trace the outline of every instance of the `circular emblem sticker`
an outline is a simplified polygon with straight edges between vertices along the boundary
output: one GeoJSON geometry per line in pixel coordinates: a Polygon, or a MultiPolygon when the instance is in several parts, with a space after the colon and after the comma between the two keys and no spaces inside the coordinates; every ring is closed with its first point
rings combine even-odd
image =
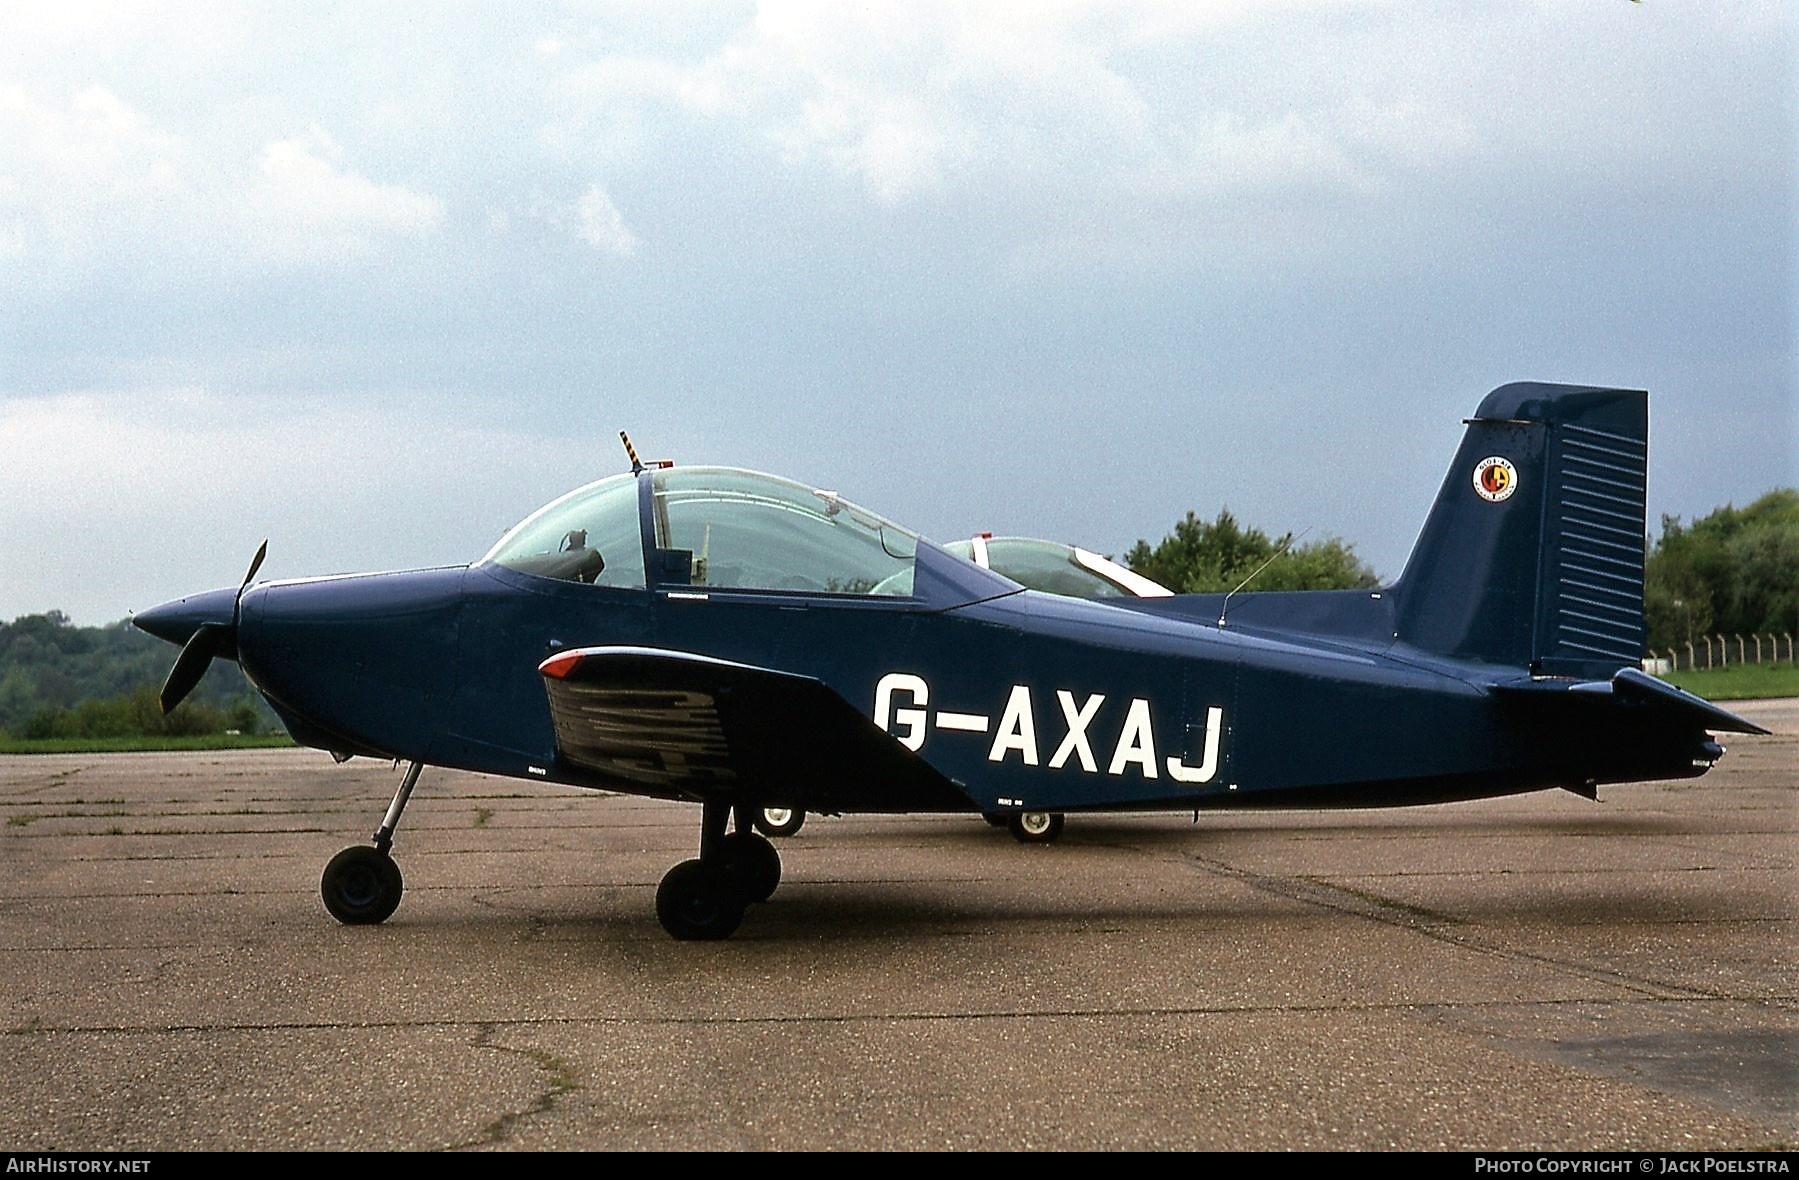
{"type": "Polygon", "coordinates": [[[1474,469],[1472,480],[1475,491],[1484,499],[1491,502],[1504,501],[1515,492],[1517,484],[1517,473],[1513,464],[1503,457],[1493,456],[1481,460],[1474,469]]]}

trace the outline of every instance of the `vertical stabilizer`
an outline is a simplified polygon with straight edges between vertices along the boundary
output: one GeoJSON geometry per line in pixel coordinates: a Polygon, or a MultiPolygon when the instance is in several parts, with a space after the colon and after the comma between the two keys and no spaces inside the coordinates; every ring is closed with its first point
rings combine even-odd
{"type": "Polygon", "coordinates": [[[1607,676],[1621,666],[1638,664],[1642,654],[1647,450],[1647,394],[1641,391],[1517,382],[1492,391],[1477,409],[1399,583],[1394,586],[1399,640],[1433,653],[1525,667],[1540,675],[1607,676]]]}

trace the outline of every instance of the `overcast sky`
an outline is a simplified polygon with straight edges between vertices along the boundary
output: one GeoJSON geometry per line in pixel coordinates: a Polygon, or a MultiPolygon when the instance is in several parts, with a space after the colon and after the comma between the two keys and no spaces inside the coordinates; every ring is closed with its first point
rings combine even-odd
{"type": "Polygon", "coordinates": [[[468,562],[539,502],[624,467],[619,428],[648,456],[751,466],[829,487],[941,540],[982,529],[1053,537],[1113,553],[1164,534],[1187,509],[1350,540],[1385,578],[1397,575],[1470,412],[1490,387],[1528,378],[1651,390],[1651,512],[1694,516],[1799,481],[1794,23],[1791,2],[1509,2],[827,3],[92,3],[0,3],[0,619],[56,607],[95,624],[194,590],[235,583],[265,535],[268,577],[468,562]]]}

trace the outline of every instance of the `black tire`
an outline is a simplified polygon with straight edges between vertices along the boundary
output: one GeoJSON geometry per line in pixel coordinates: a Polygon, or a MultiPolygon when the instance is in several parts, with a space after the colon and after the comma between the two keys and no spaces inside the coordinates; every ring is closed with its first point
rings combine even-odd
{"type": "Polygon", "coordinates": [[[663,878],[657,891],[656,908],[658,917],[665,931],[678,940],[719,940],[729,937],[741,923],[744,907],[737,881],[724,866],[693,859],[676,864],[663,878]]]}
{"type": "Polygon", "coordinates": [[[1009,816],[1008,826],[1014,838],[1023,843],[1048,843],[1054,841],[1061,833],[1064,823],[1063,813],[1026,811],[1009,816]]]}
{"type": "Polygon", "coordinates": [[[342,850],[327,864],[321,879],[321,895],[326,909],[338,922],[349,925],[379,924],[392,915],[402,899],[403,879],[398,866],[389,855],[371,846],[357,845],[342,850]]]}
{"type": "Polygon", "coordinates": [[[799,832],[805,820],[805,811],[798,809],[776,808],[762,808],[757,812],[753,821],[753,826],[764,835],[772,837],[789,837],[799,832]]]}
{"type": "Polygon", "coordinates": [[[737,831],[725,836],[720,842],[716,861],[728,870],[737,883],[740,896],[745,903],[764,902],[772,895],[781,880],[782,867],[778,852],[769,840],[752,832],[737,831]]]}

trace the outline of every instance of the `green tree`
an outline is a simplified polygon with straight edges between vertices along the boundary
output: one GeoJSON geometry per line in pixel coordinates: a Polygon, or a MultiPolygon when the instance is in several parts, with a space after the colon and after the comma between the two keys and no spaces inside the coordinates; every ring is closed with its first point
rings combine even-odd
{"type": "Polygon", "coordinates": [[[175,657],[177,649],[120,621],[103,627],[77,627],[62,612],[52,611],[0,623],[0,732],[21,736],[107,736],[216,731],[227,727],[255,733],[274,725],[273,715],[253,692],[236,664],[216,660],[183,709],[163,719],[155,696],[175,657]]]}
{"type": "Polygon", "coordinates": [[[1666,648],[1696,641],[1700,635],[1709,633],[1713,618],[1711,587],[1693,559],[1695,546],[1677,517],[1663,516],[1662,537],[1648,559],[1645,570],[1644,610],[1648,647],[1666,648]]]}
{"type": "Polygon", "coordinates": [[[1660,538],[1651,546],[1645,570],[1645,614],[1650,648],[1677,647],[1706,634],[1799,633],[1799,489],[1784,488],[1768,493],[1741,510],[1728,504],[1684,527],[1678,517],[1664,516],[1660,538]]]}
{"type": "Polygon", "coordinates": [[[1125,556],[1125,563],[1134,571],[1180,593],[1229,592],[1264,563],[1269,563],[1244,591],[1373,588],[1380,584],[1375,572],[1354,555],[1353,546],[1333,537],[1292,547],[1292,533],[1273,539],[1260,529],[1243,527],[1226,507],[1213,522],[1201,521],[1192,510],[1154,547],[1141,538],[1125,556]],[[1286,551],[1269,562],[1269,558],[1286,546],[1286,551]]]}

